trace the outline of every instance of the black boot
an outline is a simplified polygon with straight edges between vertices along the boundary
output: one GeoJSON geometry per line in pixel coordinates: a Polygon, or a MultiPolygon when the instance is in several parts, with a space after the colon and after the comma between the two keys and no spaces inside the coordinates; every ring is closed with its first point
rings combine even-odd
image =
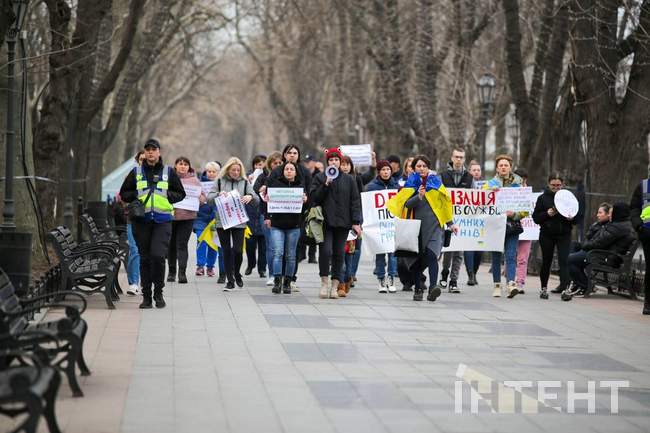
{"type": "Polygon", "coordinates": [[[644,302],[643,315],[650,315],[650,300],[647,294],[646,295],[644,302]]]}
{"type": "Polygon", "coordinates": [[[179,284],[187,284],[188,282],[186,275],[186,269],[184,268],[179,268],[178,281],[179,284]]]}
{"type": "Polygon", "coordinates": [[[474,272],[468,272],[468,280],[467,285],[470,286],[474,286],[478,284],[476,278],[476,276],[474,272]]]}
{"type": "Polygon", "coordinates": [[[143,299],[140,305],[139,306],[140,309],[151,309],[152,307],[152,299],[150,294],[148,295],[143,295],[143,299]]]}
{"type": "Polygon", "coordinates": [[[154,295],[153,300],[154,298],[156,308],[165,308],[166,304],[163,297],[162,292],[158,292],[160,293],[154,293],[154,295]]]}
{"type": "Polygon", "coordinates": [[[423,297],[424,291],[424,289],[422,288],[415,288],[413,298],[414,301],[423,301],[424,295],[423,297]]]}
{"type": "Polygon", "coordinates": [[[282,286],[282,290],[284,294],[291,294],[292,291],[291,286],[292,278],[290,277],[284,277],[282,286]]]}
{"type": "Polygon", "coordinates": [[[436,286],[431,286],[428,291],[427,300],[433,302],[441,295],[441,291],[440,287],[436,286]]]}
{"type": "Polygon", "coordinates": [[[176,278],[176,270],[175,266],[173,269],[170,265],[168,272],[168,275],[166,281],[169,282],[175,282],[176,278]]]}
{"type": "Polygon", "coordinates": [[[281,293],[282,278],[279,276],[274,276],[274,284],[272,288],[272,293],[277,294],[281,293]]]}
{"type": "Polygon", "coordinates": [[[225,283],[226,279],[226,276],[223,274],[219,274],[217,281],[217,284],[221,284],[225,283]]]}

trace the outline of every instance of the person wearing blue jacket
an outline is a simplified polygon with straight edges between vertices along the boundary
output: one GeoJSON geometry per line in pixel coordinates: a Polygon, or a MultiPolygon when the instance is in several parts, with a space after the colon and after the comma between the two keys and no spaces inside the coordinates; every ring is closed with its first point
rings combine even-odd
{"type": "MultiPolygon", "coordinates": [[[[379,286],[378,293],[394,293],[397,291],[394,283],[395,276],[397,276],[397,259],[392,252],[387,254],[377,254],[375,258],[375,268],[373,273],[377,277],[379,286]]],[[[388,160],[379,160],[376,165],[378,175],[366,185],[366,191],[376,191],[392,189],[399,190],[399,185],[397,181],[393,176],[391,165],[388,160]]]]}
{"type": "MultiPolygon", "coordinates": [[[[225,283],[225,275],[222,255],[212,248],[205,242],[197,242],[196,258],[197,262],[196,276],[201,276],[206,275],[212,278],[215,274],[214,268],[218,258],[219,262],[219,272],[218,283],[225,283]]],[[[200,206],[193,226],[193,230],[198,239],[206,227],[216,217],[216,208],[206,203],[200,206]]],[[[200,179],[203,182],[207,182],[214,181],[221,167],[215,162],[208,162],[205,166],[205,170],[200,179]]]]}

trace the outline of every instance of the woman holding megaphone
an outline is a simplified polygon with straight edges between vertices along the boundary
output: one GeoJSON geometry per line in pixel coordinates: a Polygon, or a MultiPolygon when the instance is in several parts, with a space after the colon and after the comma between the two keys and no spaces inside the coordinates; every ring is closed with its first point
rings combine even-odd
{"type": "Polygon", "coordinates": [[[322,207],[324,221],[323,225],[324,241],[320,246],[319,253],[319,273],[321,280],[320,298],[338,298],[337,288],[343,277],[342,273],[345,250],[345,243],[351,229],[357,234],[361,233],[361,222],[362,218],[360,196],[356,181],[352,176],[340,171],[341,160],[343,156],[339,148],[333,148],[325,151],[327,166],[324,173],[319,173],[313,178],[309,195],[313,205],[322,207]]]}

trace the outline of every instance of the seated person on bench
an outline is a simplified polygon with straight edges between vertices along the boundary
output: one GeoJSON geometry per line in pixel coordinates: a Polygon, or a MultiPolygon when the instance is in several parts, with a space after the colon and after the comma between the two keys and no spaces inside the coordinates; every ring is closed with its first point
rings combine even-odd
{"type": "MultiPolygon", "coordinates": [[[[626,254],[631,246],[636,241],[636,235],[630,221],[630,207],[625,203],[617,203],[613,205],[611,213],[611,222],[603,226],[591,239],[584,242],[580,251],[570,254],[568,259],[570,275],[576,289],[586,290],[588,281],[585,271],[587,264],[587,252],[591,250],[605,250],[622,255],[626,254]]],[[[609,266],[616,267],[621,265],[620,261],[617,256],[612,255],[608,257],[602,256],[609,266]]]]}

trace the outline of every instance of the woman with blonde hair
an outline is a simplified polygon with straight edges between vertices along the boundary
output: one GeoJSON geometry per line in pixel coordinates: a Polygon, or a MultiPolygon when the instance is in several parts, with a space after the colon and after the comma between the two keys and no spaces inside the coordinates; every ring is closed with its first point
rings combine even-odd
{"type": "MultiPolygon", "coordinates": [[[[246,223],[226,229],[225,230],[217,212],[216,219],[216,226],[219,239],[224,256],[224,262],[227,280],[224,291],[232,291],[235,287],[235,282],[238,287],[243,287],[243,281],[240,270],[243,259],[242,255],[246,223]]],[[[208,196],[208,202],[214,206],[216,197],[226,195],[232,191],[237,191],[241,198],[241,202],[245,205],[250,203],[256,204],[260,201],[246,177],[243,163],[237,157],[231,157],[223,166],[208,196]]]]}

